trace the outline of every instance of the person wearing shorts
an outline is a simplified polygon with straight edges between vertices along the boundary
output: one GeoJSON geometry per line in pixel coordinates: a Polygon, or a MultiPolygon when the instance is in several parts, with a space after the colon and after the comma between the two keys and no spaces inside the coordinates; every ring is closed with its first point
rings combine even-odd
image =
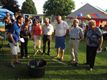
{"type": "Polygon", "coordinates": [[[36,55],[38,52],[38,51],[41,52],[41,40],[42,32],[42,28],[40,24],[40,21],[37,19],[36,19],[33,25],[32,32],[32,37],[34,41],[34,51],[36,55]]]}
{"type": "Polygon", "coordinates": [[[11,64],[12,67],[15,67],[15,63],[19,63],[18,56],[18,52],[20,52],[19,45],[18,43],[20,38],[20,29],[22,25],[24,20],[22,16],[18,16],[17,19],[17,21],[12,24],[12,28],[8,31],[8,38],[9,42],[12,55],[11,64]]]}
{"type": "Polygon", "coordinates": [[[61,16],[57,16],[56,19],[58,24],[57,25],[55,29],[55,47],[57,50],[57,57],[56,58],[60,59],[62,62],[64,58],[64,56],[65,42],[65,37],[67,33],[69,30],[68,24],[64,21],[63,21],[61,16]]]}

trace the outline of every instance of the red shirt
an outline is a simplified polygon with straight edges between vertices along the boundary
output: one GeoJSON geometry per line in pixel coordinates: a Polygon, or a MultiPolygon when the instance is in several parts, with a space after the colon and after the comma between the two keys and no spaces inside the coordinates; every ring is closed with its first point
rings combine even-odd
{"type": "Polygon", "coordinates": [[[42,35],[42,29],[40,25],[34,25],[33,28],[33,35],[38,35],[36,36],[41,35],[42,35]]]}

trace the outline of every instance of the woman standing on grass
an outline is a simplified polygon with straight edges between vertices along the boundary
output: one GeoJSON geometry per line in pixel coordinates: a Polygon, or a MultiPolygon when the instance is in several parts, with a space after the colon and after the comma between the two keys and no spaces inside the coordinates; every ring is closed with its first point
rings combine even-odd
{"type": "Polygon", "coordinates": [[[34,49],[36,55],[39,50],[41,53],[41,38],[42,32],[42,28],[38,19],[36,19],[33,25],[32,32],[32,37],[34,41],[34,49]],[[36,47],[37,47],[37,48],[36,49],[36,47]]]}
{"type": "Polygon", "coordinates": [[[27,48],[28,44],[28,40],[30,35],[29,29],[28,31],[30,23],[30,20],[26,20],[24,25],[21,30],[20,35],[20,37],[24,38],[24,42],[21,42],[21,58],[25,58],[23,57],[29,58],[28,53],[28,46],[27,48]]]}
{"type": "Polygon", "coordinates": [[[102,31],[101,32],[100,28],[96,27],[96,22],[94,20],[90,20],[88,24],[88,28],[89,27],[86,33],[86,46],[87,44],[86,51],[86,64],[90,66],[90,70],[91,72],[94,66],[95,60],[97,49],[99,49],[102,45],[103,40],[102,31]]]}

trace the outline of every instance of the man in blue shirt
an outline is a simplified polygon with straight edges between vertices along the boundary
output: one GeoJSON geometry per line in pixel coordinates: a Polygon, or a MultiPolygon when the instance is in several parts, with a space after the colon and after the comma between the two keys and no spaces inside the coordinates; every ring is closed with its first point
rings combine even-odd
{"type": "Polygon", "coordinates": [[[13,23],[11,28],[8,32],[8,37],[11,50],[12,56],[13,56],[11,62],[11,66],[14,67],[15,67],[14,63],[18,63],[19,62],[18,59],[18,52],[20,52],[20,51],[19,47],[18,42],[20,38],[20,29],[24,21],[23,17],[22,16],[18,16],[17,19],[17,21],[13,23]]]}

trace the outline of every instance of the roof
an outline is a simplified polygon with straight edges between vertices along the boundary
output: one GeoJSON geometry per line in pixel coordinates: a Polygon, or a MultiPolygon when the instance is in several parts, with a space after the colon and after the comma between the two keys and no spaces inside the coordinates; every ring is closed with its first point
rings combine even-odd
{"type": "Polygon", "coordinates": [[[73,12],[66,17],[71,18],[77,18],[75,17],[82,18],[88,18],[99,19],[103,19],[101,20],[106,19],[107,21],[107,13],[103,10],[101,8],[95,7],[87,3],[88,4],[86,4],[74,12],[73,12]]]}

